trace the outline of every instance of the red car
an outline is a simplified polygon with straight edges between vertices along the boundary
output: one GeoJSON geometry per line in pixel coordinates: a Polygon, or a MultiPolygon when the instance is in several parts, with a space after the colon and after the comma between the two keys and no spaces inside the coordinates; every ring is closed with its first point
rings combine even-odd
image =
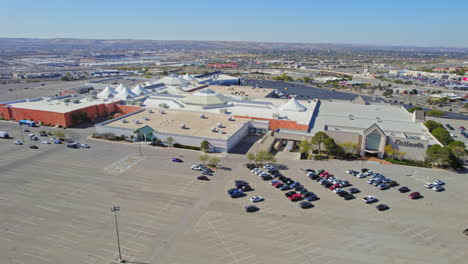
{"type": "Polygon", "coordinates": [[[274,183],[272,186],[276,188],[279,188],[283,186],[285,184],[281,183],[274,183]]]}
{"type": "Polygon", "coordinates": [[[289,199],[294,202],[294,201],[298,201],[303,199],[303,196],[299,194],[294,194],[289,197],[287,198],[289,199]]]}
{"type": "Polygon", "coordinates": [[[333,185],[334,186],[330,186],[329,189],[332,190],[336,190],[334,189],[339,188],[337,187],[333,185]]]}
{"type": "Polygon", "coordinates": [[[209,181],[210,179],[208,177],[204,176],[198,176],[197,179],[200,180],[209,181]]]}
{"type": "Polygon", "coordinates": [[[421,194],[418,192],[414,192],[410,194],[409,193],[409,198],[412,199],[417,199],[421,197],[421,194]]]}

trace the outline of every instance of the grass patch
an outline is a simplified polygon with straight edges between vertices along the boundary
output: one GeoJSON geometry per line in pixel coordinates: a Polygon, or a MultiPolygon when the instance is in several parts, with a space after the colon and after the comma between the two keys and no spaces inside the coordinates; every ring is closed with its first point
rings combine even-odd
{"type": "Polygon", "coordinates": [[[315,155],[314,160],[327,160],[330,158],[325,155],[317,155],[319,154],[315,155]]]}

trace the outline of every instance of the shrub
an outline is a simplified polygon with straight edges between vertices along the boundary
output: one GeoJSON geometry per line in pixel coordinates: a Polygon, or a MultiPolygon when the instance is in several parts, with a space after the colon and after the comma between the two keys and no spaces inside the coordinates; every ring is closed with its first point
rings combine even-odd
{"type": "Polygon", "coordinates": [[[328,157],[324,155],[315,155],[314,160],[328,160],[328,157]]]}
{"type": "Polygon", "coordinates": [[[434,109],[429,111],[428,112],[427,110],[426,115],[431,116],[443,116],[445,113],[443,111],[434,109]]]}
{"type": "Polygon", "coordinates": [[[410,108],[409,107],[408,112],[414,113],[413,112],[416,110],[423,110],[423,108],[419,106],[415,106],[410,108]]]}
{"type": "Polygon", "coordinates": [[[384,159],[390,162],[393,164],[405,165],[409,166],[422,167],[429,168],[431,167],[430,163],[424,161],[408,160],[402,159],[404,160],[399,160],[388,157],[384,159]]]}
{"type": "Polygon", "coordinates": [[[195,150],[201,150],[200,147],[192,146],[184,145],[176,143],[172,145],[174,146],[173,147],[177,148],[181,148],[195,150]]]}

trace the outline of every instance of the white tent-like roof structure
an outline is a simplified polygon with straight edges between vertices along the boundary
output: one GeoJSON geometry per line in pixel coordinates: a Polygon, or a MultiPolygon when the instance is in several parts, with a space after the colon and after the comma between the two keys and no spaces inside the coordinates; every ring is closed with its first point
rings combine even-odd
{"type": "Polygon", "coordinates": [[[114,90],[118,93],[119,93],[125,88],[126,88],[123,84],[119,84],[119,86],[114,90]]]}
{"type": "Polygon", "coordinates": [[[200,105],[204,106],[211,105],[216,105],[225,104],[231,100],[229,98],[210,89],[204,89],[200,91],[186,97],[182,99],[183,102],[187,104],[196,105],[200,105]]]}
{"type": "Polygon", "coordinates": [[[168,76],[164,77],[159,80],[159,82],[166,84],[164,85],[183,87],[181,86],[185,86],[190,82],[175,74],[171,74],[168,76]]]}
{"type": "Polygon", "coordinates": [[[99,98],[104,99],[108,99],[115,96],[118,93],[107,85],[104,90],[97,94],[98,99],[99,98]]]}
{"type": "Polygon", "coordinates": [[[137,84],[131,91],[138,96],[141,95],[145,94],[149,94],[150,92],[142,87],[140,84],[137,84]]]}
{"type": "Polygon", "coordinates": [[[129,88],[125,87],[116,95],[115,94],[115,98],[121,99],[125,99],[132,98],[136,97],[137,95],[130,90],[129,88]]]}
{"type": "Polygon", "coordinates": [[[303,112],[307,110],[307,108],[301,104],[294,98],[293,98],[283,105],[278,108],[283,111],[288,111],[303,112]]]}
{"type": "Polygon", "coordinates": [[[182,77],[184,79],[191,82],[194,81],[196,81],[196,78],[195,78],[187,73],[187,74],[182,77]]]}

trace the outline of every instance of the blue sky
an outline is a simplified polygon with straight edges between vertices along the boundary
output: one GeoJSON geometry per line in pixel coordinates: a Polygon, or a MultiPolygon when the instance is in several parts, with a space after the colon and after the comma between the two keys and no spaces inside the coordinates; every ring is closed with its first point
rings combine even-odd
{"type": "Polygon", "coordinates": [[[291,0],[287,1],[269,0],[195,0],[191,1],[171,0],[162,1],[153,0],[0,0],[1,11],[0,22],[0,37],[69,38],[130,39],[184,40],[272,41],[277,42],[340,43],[386,45],[449,46],[468,47],[468,0],[447,0],[443,1],[427,0],[291,0]]]}

